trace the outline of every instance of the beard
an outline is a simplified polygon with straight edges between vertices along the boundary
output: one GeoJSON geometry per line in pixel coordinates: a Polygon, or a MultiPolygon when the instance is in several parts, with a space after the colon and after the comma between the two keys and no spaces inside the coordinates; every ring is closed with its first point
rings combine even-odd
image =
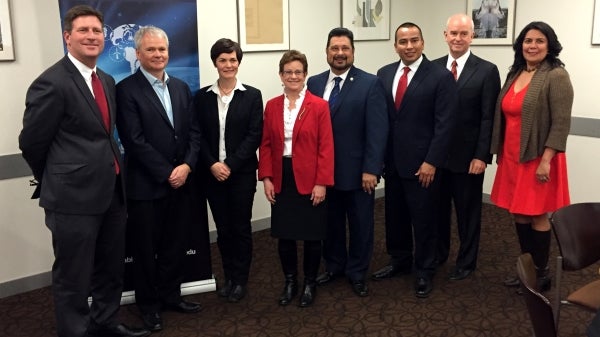
{"type": "Polygon", "coordinates": [[[328,63],[332,69],[334,69],[340,71],[344,71],[348,69],[352,66],[352,62],[348,62],[348,57],[344,56],[339,56],[335,57],[330,61],[328,63]],[[335,61],[344,61],[343,63],[337,62],[335,61]]]}

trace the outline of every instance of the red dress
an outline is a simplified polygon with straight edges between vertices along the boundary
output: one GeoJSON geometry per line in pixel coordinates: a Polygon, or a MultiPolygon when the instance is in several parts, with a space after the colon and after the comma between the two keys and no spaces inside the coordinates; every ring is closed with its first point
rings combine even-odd
{"type": "Polygon", "coordinates": [[[514,82],[502,100],[502,109],[506,122],[504,142],[491,194],[491,199],[493,203],[502,208],[508,209],[509,213],[527,215],[538,215],[554,211],[570,203],[567,175],[566,158],[564,152],[557,152],[550,164],[550,181],[542,183],[537,180],[535,172],[541,160],[541,156],[524,163],[519,162],[522,102],[528,89],[528,85],[519,92],[514,92],[514,82]]]}

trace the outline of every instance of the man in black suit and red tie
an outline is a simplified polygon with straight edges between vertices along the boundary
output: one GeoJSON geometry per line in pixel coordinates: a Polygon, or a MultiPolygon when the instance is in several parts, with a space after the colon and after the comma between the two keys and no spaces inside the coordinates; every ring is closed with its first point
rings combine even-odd
{"type": "Polygon", "coordinates": [[[191,208],[191,189],[188,177],[196,163],[200,145],[200,132],[195,118],[190,108],[192,98],[190,89],[186,83],[167,74],[165,70],[169,59],[167,34],[161,29],[153,26],[140,27],[134,36],[137,58],[140,64],[138,71],[121,81],[117,86],[117,99],[118,107],[117,126],[125,151],[125,160],[127,175],[128,221],[135,236],[133,242],[134,270],[134,283],[136,303],[141,312],[144,325],[152,331],[160,331],[163,327],[161,312],[166,309],[187,313],[193,313],[202,310],[199,304],[182,300],[180,288],[183,278],[183,262],[187,240],[191,208]]]}
{"type": "Polygon", "coordinates": [[[381,68],[377,73],[385,88],[390,128],[385,164],[385,204],[386,246],[390,259],[389,264],[371,275],[373,279],[380,280],[412,271],[414,258],[415,284],[415,296],[427,298],[432,290],[432,279],[435,272],[435,258],[437,201],[440,185],[438,168],[443,164],[447,156],[447,150],[454,126],[454,118],[457,101],[455,80],[446,69],[430,61],[423,55],[424,41],[420,28],[415,23],[405,22],[396,29],[394,46],[401,60],[381,68]]]}
{"type": "Polygon", "coordinates": [[[471,18],[464,14],[457,14],[449,17],[444,35],[449,48],[449,54],[433,61],[445,67],[456,75],[459,102],[457,112],[457,123],[446,160],[440,169],[441,187],[440,208],[437,227],[438,235],[436,258],[439,264],[445,262],[449,256],[452,200],[456,212],[458,232],[460,243],[455,265],[449,273],[449,280],[461,280],[469,276],[476,269],[481,229],[481,215],[484,174],[487,164],[491,162],[492,156],[489,152],[495,103],[500,89],[500,79],[497,67],[493,64],[474,55],[469,48],[474,36],[474,24],[471,18]]]}
{"type": "Polygon", "coordinates": [[[19,146],[38,183],[33,198],[40,198],[40,206],[44,208],[46,225],[51,231],[55,259],[52,269],[52,286],[57,324],[57,335],[63,337],[104,336],[148,336],[149,330],[130,328],[116,321],[119,308],[123,282],[126,211],[121,156],[113,135],[116,110],[114,79],[96,67],[96,61],[104,47],[103,14],[91,7],[80,5],[69,9],[65,16],[63,36],[68,50],[67,55],[40,75],[28,89],[22,130],[19,139],[19,146]],[[88,304],[88,295],[93,299],[90,307],[88,304]]]}

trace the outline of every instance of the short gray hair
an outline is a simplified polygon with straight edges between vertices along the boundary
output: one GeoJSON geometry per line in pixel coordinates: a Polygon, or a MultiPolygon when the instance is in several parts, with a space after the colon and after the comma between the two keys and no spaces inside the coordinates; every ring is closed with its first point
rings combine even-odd
{"type": "Polygon", "coordinates": [[[169,40],[167,35],[165,31],[160,28],[150,25],[147,26],[143,26],[135,33],[134,37],[135,47],[137,51],[141,45],[141,41],[143,37],[144,36],[148,34],[148,35],[152,35],[160,37],[165,39],[168,48],[169,44],[169,40]]]}

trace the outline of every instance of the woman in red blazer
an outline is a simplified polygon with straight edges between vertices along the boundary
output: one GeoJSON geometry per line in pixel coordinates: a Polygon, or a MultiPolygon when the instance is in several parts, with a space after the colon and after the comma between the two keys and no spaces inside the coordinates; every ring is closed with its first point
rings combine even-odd
{"type": "Polygon", "coordinates": [[[259,163],[258,178],[263,181],[266,198],[272,204],[271,227],[271,235],[278,239],[278,249],[285,280],[284,290],[279,300],[279,305],[288,305],[297,292],[297,251],[296,240],[304,240],[304,285],[299,306],[304,307],[311,305],[316,294],[316,278],[321,257],[321,240],[325,239],[326,229],[326,187],[334,184],[333,137],[328,103],[306,90],[307,61],[305,55],[295,50],[291,50],[283,54],[279,64],[279,74],[284,87],[284,94],[268,101],[265,108],[262,140],[259,152],[259,163]]]}

